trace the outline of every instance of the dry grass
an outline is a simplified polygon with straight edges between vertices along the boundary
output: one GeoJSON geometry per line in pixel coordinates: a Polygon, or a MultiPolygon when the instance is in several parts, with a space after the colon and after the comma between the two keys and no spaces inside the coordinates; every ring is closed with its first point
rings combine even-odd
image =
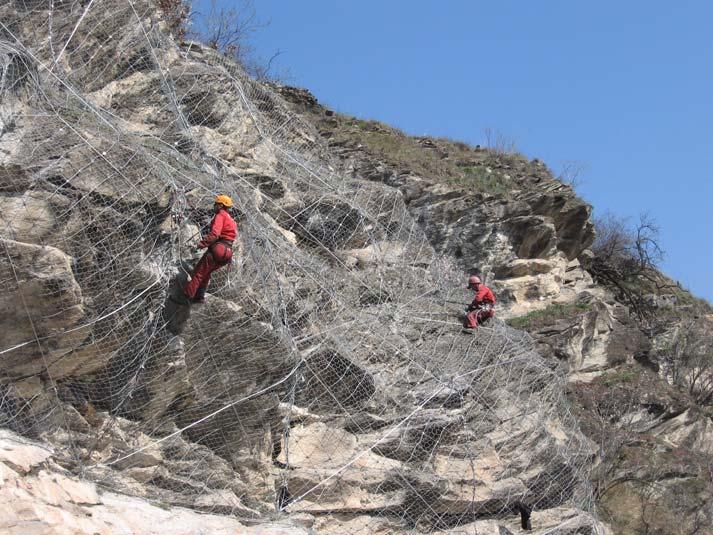
{"type": "Polygon", "coordinates": [[[535,169],[526,157],[516,153],[507,153],[488,148],[474,147],[460,141],[444,138],[410,136],[397,129],[376,121],[359,119],[339,114],[335,114],[320,125],[323,131],[328,129],[331,142],[336,145],[345,145],[358,147],[399,172],[408,172],[445,184],[495,196],[507,197],[515,186],[513,178],[523,178],[540,174],[550,178],[552,174],[546,169],[535,169]]]}
{"type": "Polygon", "coordinates": [[[577,303],[561,304],[557,303],[551,305],[542,310],[533,311],[525,315],[512,318],[509,319],[507,323],[514,328],[528,330],[535,330],[547,326],[552,325],[561,319],[581,314],[589,310],[590,306],[586,303],[579,302],[577,303]]]}

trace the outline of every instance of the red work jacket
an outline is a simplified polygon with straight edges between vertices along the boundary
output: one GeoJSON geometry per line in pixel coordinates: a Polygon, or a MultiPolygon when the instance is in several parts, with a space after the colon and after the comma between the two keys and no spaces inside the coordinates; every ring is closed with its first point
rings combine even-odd
{"type": "Polygon", "coordinates": [[[198,247],[202,248],[207,247],[219,240],[234,241],[237,235],[237,224],[226,210],[222,209],[213,217],[210,227],[210,232],[199,242],[198,247]]]}
{"type": "Polygon", "coordinates": [[[483,284],[481,284],[472,301],[471,306],[476,308],[486,304],[495,305],[495,297],[492,291],[488,287],[483,284]]]}

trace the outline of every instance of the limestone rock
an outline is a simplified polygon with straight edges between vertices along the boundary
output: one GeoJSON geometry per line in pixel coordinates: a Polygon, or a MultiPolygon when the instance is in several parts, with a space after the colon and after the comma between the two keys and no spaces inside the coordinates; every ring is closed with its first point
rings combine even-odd
{"type": "Polygon", "coordinates": [[[575,258],[594,242],[594,225],[590,222],[591,207],[571,194],[555,193],[548,195],[539,195],[531,201],[532,210],[536,213],[552,218],[557,233],[557,248],[564,253],[570,260],[575,258]]]}
{"type": "Polygon", "coordinates": [[[5,505],[0,520],[0,531],[13,535],[49,534],[112,535],[119,532],[146,535],[187,535],[197,533],[232,533],[288,535],[308,534],[305,528],[287,522],[263,523],[259,526],[248,526],[231,517],[197,513],[192,510],[150,503],[144,500],[107,492],[98,493],[94,485],[55,471],[41,470],[36,474],[22,475],[14,469],[29,469],[47,461],[51,455],[51,451],[39,445],[28,444],[26,440],[3,430],[0,440],[0,497],[5,505]]]}
{"type": "Polygon", "coordinates": [[[17,471],[24,473],[28,473],[37,466],[42,464],[53,455],[53,450],[45,445],[28,440],[9,431],[4,429],[0,429],[0,462],[4,463],[17,471]]]}
{"type": "Polygon", "coordinates": [[[16,197],[0,197],[0,236],[17,241],[38,244],[43,244],[44,240],[55,229],[56,219],[45,194],[37,191],[31,191],[16,197]]]}
{"type": "Polygon", "coordinates": [[[355,435],[344,430],[335,431],[334,427],[321,423],[315,423],[304,426],[300,425],[291,428],[289,442],[284,442],[279,460],[291,466],[286,481],[291,500],[300,499],[288,510],[312,513],[346,511],[374,511],[399,504],[403,497],[403,493],[391,490],[380,491],[379,487],[386,484],[389,473],[401,466],[399,462],[381,457],[359,443],[355,435]],[[342,473],[338,480],[330,481],[325,477],[339,469],[342,473]],[[330,447],[324,448],[328,442],[330,447]]]}
{"type": "Polygon", "coordinates": [[[685,448],[710,455],[713,454],[713,424],[710,419],[695,411],[689,409],[681,414],[666,421],[657,427],[657,434],[672,445],[685,448]]]}
{"type": "Polygon", "coordinates": [[[71,258],[54,247],[35,245],[4,239],[2,243],[9,261],[2,269],[3,280],[13,281],[0,298],[0,320],[4,327],[0,333],[0,346],[9,350],[0,363],[0,368],[5,375],[14,376],[37,374],[45,370],[48,363],[53,366],[54,376],[58,378],[70,374],[87,360],[72,356],[72,351],[80,345],[88,333],[80,327],[85,315],[82,298],[82,291],[73,274],[71,258]]]}
{"type": "MultiPolygon", "coordinates": [[[[0,421],[51,442],[58,452],[21,475],[1,460],[3,503],[16,503],[1,528],[17,529],[19,517],[44,532],[109,533],[250,533],[468,531],[507,533],[517,504],[523,500],[549,515],[546,530],[594,530],[599,525],[575,507],[589,505],[587,469],[592,451],[564,407],[564,379],[554,363],[536,354],[532,339],[497,320],[467,337],[458,331],[465,274],[477,271],[496,287],[502,311],[532,310],[573,299],[589,281],[573,261],[592,241],[589,207],[555,181],[542,165],[465,148],[455,164],[437,139],[393,138],[430,152],[459,175],[478,167],[503,186],[502,193],[455,184],[422,170],[382,161],[328,127],[343,121],[304,92],[253,81],[229,57],[196,42],[177,43],[151,1],[135,0],[95,6],[55,6],[50,14],[43,2],[0,2],[0,16],[39,62],[53,66],[56,78],[43,70],[18,70],[17,53],[0,39],[0,60],[28,95],[0,86],[0,209],[12,217],[0,230],[22,277],[0,303],[2,325],[13,335],[1,341],[0,421]],[[218,189],[235,197],[240,225],[235,264],[215,272],[203,306],[179,302],[182,287],[196,259],[190,250],[218,189]],[[21,323],[26,318],[17,296],[30,298],[34,330],[21,323]],[[319,123],[294,113],[286,98],[306,114],[320,114],[319,123]],[[257,525],[195,511],[251,518],[257,525]],[[70,43],[58,59],[50,43],[70,43]],[[16,417],[18,408],[30,413],[28,427],[16,417]],[[35,253],[41,250],[52,260],[47,268],[35,253]],[[95,489],[121,489],[133,498],[95,489]]],[[[635,352],[618,311],[605,307],[571,336],[556,325],[552,347],[572,354],[572,368],[592,369],[603,355],[589,343],[594,331],[608,334],[606,349],[625,359],[635,352]]],[[[355,120],[353,125],[381,139],[386,126],[355,120]]]]}
{"type": "Polygon", "coordinates": [[[531,276],[548,273],[557,267],[557,263],[544,259],[525,259],[518,258],[503,266],[495,268],[495,275],[499,278],[509,278],[516,277],[531,276]]]}

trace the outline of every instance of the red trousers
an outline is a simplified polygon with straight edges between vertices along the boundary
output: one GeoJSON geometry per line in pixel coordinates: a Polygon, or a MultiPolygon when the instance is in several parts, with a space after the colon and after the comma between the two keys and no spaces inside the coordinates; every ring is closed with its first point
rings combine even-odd
{"type": "Polygon", "coordinates": [[[484,323],[488,319],[494,317],[494,310],[491,306],[490,308],[486,308],[476,309],[469,312],[466,316],[464,327],[468,328],[476,328],[480,324],[484,323]]]}
{"type": "Polygon", "coordinates": [[[217,242],[210,246],[193,269],[191,279],[184,288],[184,293],[187,298],[192,299],[197,297],[202,299],[209,284],[212,272],[229,263],[232,258],[232,248],[222,242],[217,242]]]}

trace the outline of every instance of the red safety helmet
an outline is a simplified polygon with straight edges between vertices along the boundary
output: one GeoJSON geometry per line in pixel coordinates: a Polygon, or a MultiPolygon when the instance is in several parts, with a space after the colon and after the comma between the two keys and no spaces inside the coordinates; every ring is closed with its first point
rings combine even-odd
{"type": "Polygon", "coordinates": [[[477,276],[474,275],[470,276],[468,280],[468,284],[467,288],[471,288],[473,285],[482,283],[481,279],[477,276]]]}

